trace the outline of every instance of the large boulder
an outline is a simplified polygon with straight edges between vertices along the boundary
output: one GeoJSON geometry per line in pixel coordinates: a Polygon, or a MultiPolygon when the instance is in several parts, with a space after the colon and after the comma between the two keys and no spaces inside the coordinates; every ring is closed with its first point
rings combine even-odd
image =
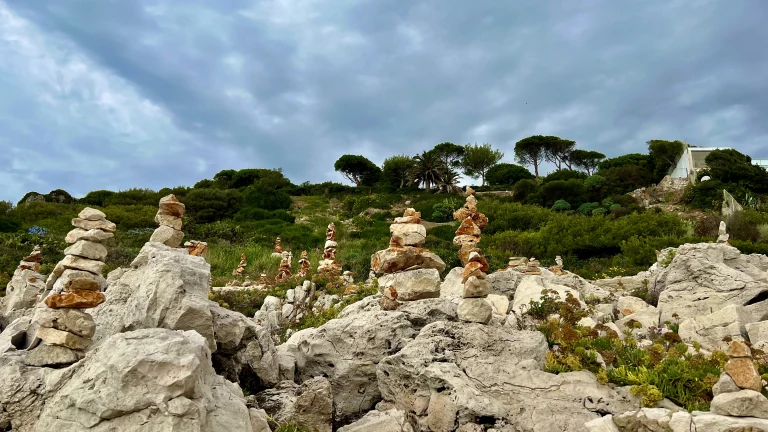
{"type": "MultiPolygon", "coordinates": [[[[677,314],[681,319],[705,316],[720,310],[727,305],[735,305],[746,306],[765,301],[768,296],[768,273],[760,267],[754,265],[755,259],[741,254],[739,250],[727,244],[707,243],[681,245],[676,251],[673,258],[666,268],[660,271],[655,281],[655,290],[660,292],[658,306],[662,312],[662,321],[673,320],[672,314],[677,314]]],[[[763,318],[755,316],[756,321],[763,318]]]]}
{"type": "Polygon", "coordinates": [[[439,256],[425,249],[411,246],[391,248],[378,251],[372,255],[371,262],[371,268],[377,273],[390,273],[396,271],[414,268],[432,269],[436,269],[441,273],[445,268],[445,263],[439,256]]]}
{"type": "Polygon", "coordinates": [[[231,381],[237,382],[252,391],[267,387],[274,386],[279,380],[279,369],[275,346],[268,328],[258,325],[252,320],[239,313],[217,306],[212,306],[211,310],[214,326],[214,334],[217,346],[217,350],[213,356],[213,363],[216,371],[231,381]]]}
{"type": "Polygon", "coordinates": [[[597,412],[619,413],[638,408],[637,402],[607,387],[600,385],[590,372],[577,372],[555,375],[542,372],[548,345],[540,332],[513,330],[479,324],[436,322],[426,326],[415,339],[399,352],[382,360],[376,368],[382,399],[415,420],[421,430],[450,431],[469,423],[508,425],[523,431],[585,431],[584,423],[598,417],[597,412]]]}
{"type": "Polygon", "coordinates": [[[730,304],[710,314],[694,318],[685,319],[680,323],[678,334],[685,341],[694,341],[700,343],[703,348],[710,351],[727,349],[729,343],[723,340],[745,340],[747,335],[746,325],[755,321],[745,306],[730,304]]]}
{"type": "Polygon", "coordinates": [[[398,312],[371,311],[331,320],[319,327],[302,330],[293,334],[285,344],[278,347],[281,375],[290,376],[290,369],[293,368],[295,378],[299,383],[318,376],[327,376],[331,383],[334,402],[334,418],[336,423],[345,424],[361,416],[371,409],[382,398],[376,380],[376,367],[381,359],[398,351],[415,336],[416,332],[404,313],[398,312]]]}
{"type": "Polygon", "coordinates": [[[407,301],[418,300],[428,298],[435,298],[440,296],[440,275],[437,269],[417,269],[384,275],[378,278],[378,282],[380,291],[393,287],[397,292],[397,301],[407,301]]]}
{"type": "Polygon", "coordinates": [[[165,328],[173,330],[193,330],[205,337],[211,350],[216,351],[213,318],[211,312],[212,303],[208,299],[210,272],[210,266],[202,257],[190,256],[185,249],[171,248],[160,243],[150,242],[145,245],[131,265],[131,269],[118,269],[116,275],[109,275],[105,302],[91,311],[97,325],[97,331],[93,341],[97,342],[117,333],[144,328],[165,328]]]}
{"type": "Polygon", "coordinates": [[[6,293],[4,297],[0,298],[0,327],[4,327],[11,323],[16,318],[29,314],[39,300],[39,296],[45,291],[45,277],[32,269],[17,269],[14,273],[11,280],[6,287],[6,293]]]}
{"type": "Polygon", "coordinates": [[[253,432],[252,423],[241,389],[214,373],[211,363],[211,355],[204,338],[192,331],[180,332],[163,329],[145,329],[111,336],[81,361],[65,369],[26,367],[21,363],[24,352],[9,353],[0,358],[0,372],[4,378],[0,384],[0,403],[3,407],[0,423],[19,432],[57,431],[62,432],[112,431],[129,432],[216,431],[253,432]]]}

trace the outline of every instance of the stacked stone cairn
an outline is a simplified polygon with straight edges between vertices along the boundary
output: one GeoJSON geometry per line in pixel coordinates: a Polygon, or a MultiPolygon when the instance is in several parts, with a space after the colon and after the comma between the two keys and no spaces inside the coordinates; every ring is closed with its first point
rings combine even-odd
{"type": "Polygon", "coordinates": [[[508,266],[506,270],[509,270],[521,272],[525,272],[528,267],[528,258],[522,257],[509,257],[508,262],[508,266]]]}
{"type": "Polygon", "coordinates": [[[542,275],[541,271],[540,267],[541,267],[540,261],[538,261],[535,257],[531,257],[528,261],[527,268],[525,272],[528,275],[542,275]]]}
{"type": "Polygon", "coordinates": [[[242,253],[240,262],[237,268],[233,270],[232,275],[235,276],[243,276],[245,273],[247,265],[247,261],[245,253],[242,253]]]}
{"type": "Polygon", "coordinates": [[[282,254],[282,257],[279,268],[278,273],[275,279],[275,282],[280,282],[291,278],[292,277],[290,260],[288,254],[282,254]]]}
{"type": "Polygon", "coordinates": [[[170,194],[160,199],[159,204],[159,209],[155,217],[155,222],[159,224],[159,228],[154,231],[149,242],[159,242],[173,248],[180,247],[185,234],[181,231],[182,225],[182,219],[185,213],[185,205],[177,200],[174,194],[170,194]]]}
{"type": "Polygon", "coordinates": [[[281,256],[283,252],[281,244],[281,238],[277,237],[275,242],[275,246],[273,252],[273,256],[281,256]]]}
{"type": "Polygon", "coordinates": [[[335,259],[337,246],[336,237],[336,228],[334,224],[330,223],[326,231],[326,241],[324,247],[323,259],[320,262],[318,268],[318,273],[328,273],[339,274],[341,271],[341,265],[337,263],[335,259]]]}
{"type": "Polygon", "coordinates": [[[267,276],[265,273],[261,273],[258,281],[256,287],[258,289],[263,289],[261,290],[268,288],[269,284],[268,283],[267,276]]]}
{"type": "MultiPolygon", "coordinates": [[[[426,229],[421,223],[421,214],[412,208],[407,208],[402,217],[395,218],[394,222],[390,227],[391,238],[388,249],[381,250],[372,255],[371,262],[372,272],[384,275],[378,278],[379,290],[382,294],[379,305],[385,310],[395,310],[401,301],[408,301],[439,297],[440,291],[440,272],[445,269],[445,263],[435,254],[426,249],[421,247],[426,239],[426,229]]],[[[373,273],[371,279],[375,277],[373,273]]]]}
{"type": "Polygon", "coordinates": [[[41,249],[39,245],[35,245],[31,254],[23,258],[18,267],[18,269],[23,270],[31,270],[35,272],[39,273],[40,269],[40,264],[43,258],[41,249]]]}
{"type": "Polygon", "coordinates": [[[717,243],[728,243],[729,238],[729,234],[727,234],[726,223],[722,220],[719,225],[719,227],[717,243]]]}
{"type": "Polygon", "coordinates": [[[768,418],[768,399],[761,394],[762,386],[762,379],[754,363],[750,348],[742,341],[733,341],[727,351],[729,359],[719,380],[713,387],[714,398],[711,404],[711,411],[717,414],[729,416],[768,418]]]}
{"type": "Polygon", "coordinates": [[[189,255],[194,256],[200,256],[207,259],[208,253],[208,246],[206,242],[197,241],[192,239],[192,241],[188,241],[184,243],[184,247],[188,250],[189,255]]]}
{"type": "Polygon", "coordinates": [[[556,275],[559,275],[567,273],[563,270],[563,262],[561,256],[557,255],[555,259],[555,265],[550,268],[550,271],[556,275]]]}
{"type": "Polygon", "coordinates": [[[477,202],[472,188],[467,187],[465,205],[454,213],[454,219],[461,222],[453,242],[460,246],[459,257],[464,267],[464,271],[462,275],[462,281],[464,285],[462,297],[459,302],[457,311],[458,317],[461,321],[488,324],[492,316],[492,306],[485,300],[489,293],[489,289],[485,273],[488,269],[488,263],[477,246],[481,238],[481,231],[488,223],[487,217],[477,211],[477,202]]]}
{"type": "Polygon", "coordinates": [[[302,278],[308,277],[310,273],[310,268],[311,264],[308,258],[308,252],[304,249],[301,253],[299,262],[300,268],[298,276],[302,278]]]}
{"type": "Polygon", "coordinates": [[[32,308],[41,300],[41,296],[45,291],[45,277],[39,273],[40,269],[40,263],[43,257],[39,246],[35,246],[31,254],[23,258],[6,287],[6,295],[0,298],[0,319],[6,319],[0,324],[7,326],[12,320],[12,314],[16,311],[32,308]]]}
{"type": "Polygon", "coordinates": [[[100,242],[114,236],[115,224],[107,220],[103,212],[87,207],[71,222],[76,228],[67,234],[66,240],[70,245],[64,252],[65,256],[55,267],[46,284],[50,291],[43,301],[48,308],[38,308],[32,319],[33,325],[37,328],[36,336],[42,343],[30,351],[25,360],[27,364],[37,366],[61,366],[73,363],[83,358],[85,350],[90,346],[96,327],[92,316],[82,310],[98,306],[106,300],[103,291],[107,282],[101,274],[108,251],[100,242]]]}

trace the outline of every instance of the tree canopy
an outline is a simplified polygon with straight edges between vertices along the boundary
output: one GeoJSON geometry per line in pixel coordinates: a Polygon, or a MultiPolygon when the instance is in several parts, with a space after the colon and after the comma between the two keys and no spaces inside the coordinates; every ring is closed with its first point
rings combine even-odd
{"type": "Polygon", "coordinates": [[[554,164],[558,170],[562,169],[564,165],[571,169],[572,167],[571,157],[570,156],[576,145],[575,141],[563,139],[556,136],[546,136],[544,142],[544,156],[546,160],[554,164]]]}
{"type": "Polygon", "coordinates": [[[488,185],[495,186],[511,186],[521,180],[528,179],[532,179],[535,177],[524,167],[519,165],[507,163],[499,163],[488,170],[486,177],[488,185]]]}
{"type": "Polygon", "coordinates": [[[534,168],[534,173],[536,177],[539,177],[539,165],[545,160],[547,137],[540,135],[535,135],[523,139],[517,142],[514,149],[516,161],[523,165],[532,165],[534,168]]]}
{"type": "Polygon", "coordinates": [[[600,152],[580,149],[574,149],[570,155],[570,161],[574,167],[584,170],[589,175],[593,174],[602,160],[605,159],[605,155],[600,152]]]}
{"type": "Polygon", "coordinates": [[[444,143],[437,144],[431,151],[435,153],[442,161],[445,166],[449,168],[459,168],[463,157],[465,153],[465,148],[466,147],[449,142],[442,142],[444,143]]]}
{"type": "Polygon", "coordinates": [[[669,171],[677,162],[684,150],[685,146],[681,141],[651,140],[647,142],[649,151],[650,160],[653,166],[653,182],[659,182],[667,175],[669,171]]]}
{"type": "Polygon", "coordinates": [[[342,156],[335,162],[334,167],[336,171],[341,173],[346,178],[351,181],[357,186],[370,185],[377,181],[381,172],[380,168],[368,159],[360,155],[352,155],[348,154],[342,156]]]}
{"type": "Polygon", "coordinates": [[[759,193],[764,193],[768,192],[768,172],[764,169],[752,163],[751,157],[743,154],[733,149],[726,149],[722,150],[713,150],[705,159],[711,178],[726,183],[738,184],[759,193]]]}
{"type": "Polygon", "coordinates": [[[407,155],[396,155],[383,160],[381,179],[392,189],[402,189],[407,185],[411,168],[414,164],[413,158],[407,155]]]}
{"type": "Polygon", "coordinates": [[[483,187],[485,184],[487,172],[503,158],[504,154],[498,150],[494,150],[489,142],[481,145],[476,144],[472,145],[466,144],[464,155],[462,158],[461,165],[466,176],[473,177],[480,176],[483,187]]]}

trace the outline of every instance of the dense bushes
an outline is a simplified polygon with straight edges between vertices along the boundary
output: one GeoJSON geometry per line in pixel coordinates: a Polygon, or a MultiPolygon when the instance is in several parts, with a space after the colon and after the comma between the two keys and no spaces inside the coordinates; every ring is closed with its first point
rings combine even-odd
{"type": "Polygon", "coordinates": [[[526,168],[519,165],[504,163],[500,163],[489,169],[486,175],[486,180],[489,185],[494,186],[511,186],[517,183],[519,180],[532,179],[535,177],[526,168]]]}

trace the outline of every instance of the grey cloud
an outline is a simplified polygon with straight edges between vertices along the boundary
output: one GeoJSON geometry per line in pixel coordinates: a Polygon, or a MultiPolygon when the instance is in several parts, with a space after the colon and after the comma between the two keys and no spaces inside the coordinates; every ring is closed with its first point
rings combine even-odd
{"type": "MultiPolygon", "coordinates": [[[[600,1],[550,2],[518,2],[443,0],[404,2],[395,0],[291,2],[251,1],[149,2],[6,0],[12,12],[29,20],[50,38],[63,38],[93,62],[94,67],[108,71],[167,114],[173,127],[155,135],[149,130],[144,146],[164,147],[171,138],[180,149],[169,153],[177,169],[132,153],[107,127],[92,137],[77,132],[67,148],[89,148],[87,153],[116,161],[122,172],[108,184],[120,189],[134,185],[157,188],[192,182],[224,168],[280,167],[295,181],[341,180],[332,170],[333,161],[344,152],[364,153],[379,163],[391,154],[415,154],[439,142],[491,142],[504,151],[511,162],[514,142],[530,134],[557,134],[612,156],[627,152],[644,152],[647,139],[686,139],[693,144],[733,146],[755,157],[768,157],[768,126],[761,118],[768,108],[768,56],[761,47],[768,34],[762,21],[768,6],[759,0],[731,4],[717,1],[627,2],[600,1]],[[99,138],[111,145],[93,148],[99,138]],[[204,162],[203,170],[188,169],[204,162]]],[[[42,171],[39,176],[47,186],[69,188],[66,176],[42,171]]],[[[38,114],[37,121],[53,121],[50,114],[38,114]]],[[[34,103],[27,103],[24,112],[38,111],[34,103]]],[[[88,191],[86,184],[77,184],[72,189],[88,191]]],[[[0,111],[0,126],[9,113],[0,111]]]]}

